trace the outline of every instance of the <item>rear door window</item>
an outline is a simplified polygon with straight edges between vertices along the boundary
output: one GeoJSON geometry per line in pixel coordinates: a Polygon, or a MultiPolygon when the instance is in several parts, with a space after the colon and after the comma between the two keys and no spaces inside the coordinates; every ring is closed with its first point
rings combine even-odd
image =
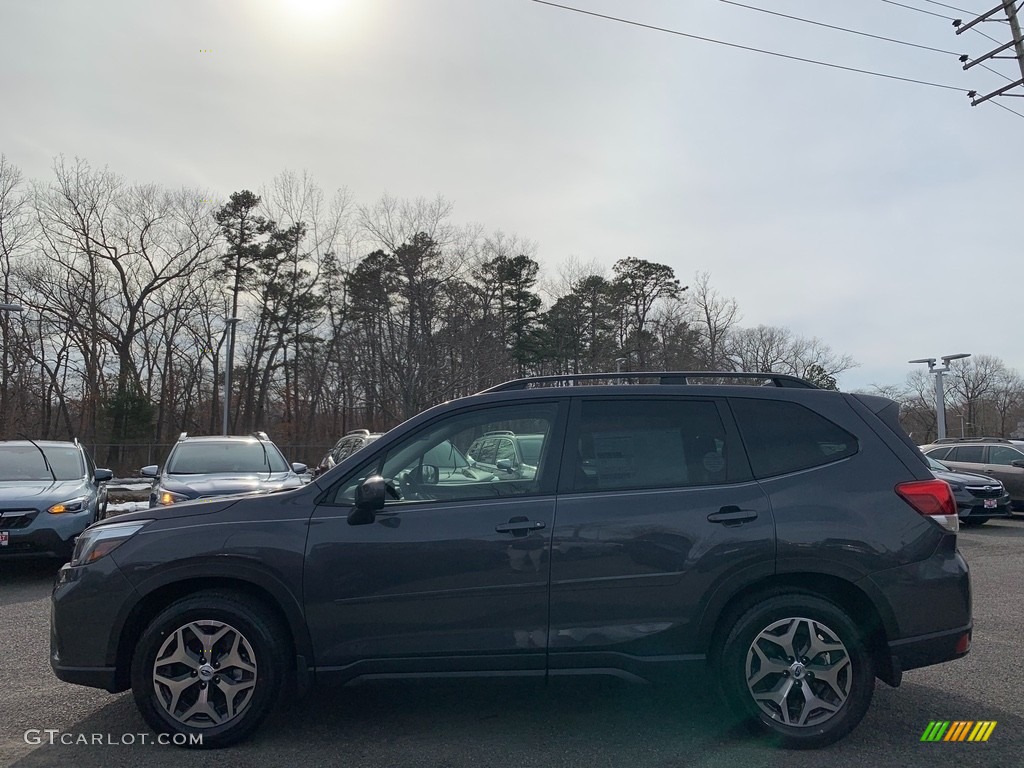
{"type": "MultiPolygon", "coordinates": [[[[727,481],[729,456],[726,435],[716,402],[709,400],[587,400],[582,401],[576,440],[572,488],[573,492],[637,489],[652,489],[720,484],[727,481]]],[[[568,460],[573,461],[572,453],[567,453],[568,460]]]]}
{"type": "Polygon", "coordinates": [[[947,458],[948,461],[967,463],[975,463],[980,464],[984,463],[984,456],[985,446],[958,446],[953,448],[947,458]]]}
{"type": "Polygon", "coordinates": [[[859,449],[856,437],[821,415],[802,405],[786,401],[733,398],[730,402],[756,478],[764,478],[828,464],[854,455],[859,449]]]}
{"type": "Polygon", "coordinates": [[[1024,460],[1024,454],[1014,448],[1003,446],[993,446],[989,448],[989,459],[988,463],[992,464],[1007,465],[1011,465],[1013,461],[1024,460]]]}

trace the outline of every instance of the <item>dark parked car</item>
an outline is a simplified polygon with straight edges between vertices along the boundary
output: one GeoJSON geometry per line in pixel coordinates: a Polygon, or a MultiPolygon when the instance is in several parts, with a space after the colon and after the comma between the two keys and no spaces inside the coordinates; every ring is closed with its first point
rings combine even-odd
{"type": "Polygon", "coordinates": [[[930,457],[926,457],[930,468],[936,477],[949,483],[956,499],[961,525],[980,525],[994,518],[1008,518],[1012,516],[1010,505],[1010,496],[1000,481],[988,476],[956,472],[930,457]]]}
{"type": "Polygon", "coordinates": [[[96,468],[90,456],[78,442],[17,440],[0,442],[0,557],[20,555],[38,555],[55,557],[67,561],[71,556],[75,539],[87,526],[105,516],[107,503],[106,481],[112,478],[110,470],[96,468]]]}
{"type": "Polygon", "coordinates": [[[324,456],[314,470],[314,477],[327,471],[355,452],[365,447],[380,437],[382,433],[372,433],[365,429],[360,429],[349,432],[336,443],[324,456]]]}
{"type": "Polygon", "coordinates": [[[171,451],[162,469],[157,465],[142,467],[141,476],[155,478],[149,500],[150,507],[168,506],[191,500],[227,495],[267,493],[297,487],[304,484],[305,464],[296,463],[289,465],[280,451],[263,431],[247,436],[201,436],[191,437],[183,432],[171,451]]]}
{"type": "Polygon", "coordinates": [[[929,457],[941,462],[952,470],[993,477],[1002,483],[1010,494],[1012,506],[1018,509],[1024,508],[1024,443],[1002,438],[972,438],[958,439],[950,438],[933,444],[922,446],[921,450],[929,457]]]}
{"type": "Polygon", "coordinates": [[[707,666],[738,715],[779,744],[815,748],[839,740],[863,719],[877,679],[898,687],[904,671],[959,658],[971,648],[972,621],[969,570],[957,549],[959,518],[949,484],[933,476],[920,452],[898,425],[898,404],[880,397],[821,390],[794,376],[729,374],[757,386],[701,384],[702,373],[631,373],[525,379],[436,406],[399,426],[303,488],[271,495],[208,501],[129,514],[91,527],[80,537],[73,561],[61,570],[52,595],[51,665],[60,679],[116,692],[129,689],[152,728],[214,748],[250,735],[286,690],[303,692],[313,684],[336,686],[362,679],[431,675],[574,675],[584,672],[666,680],[690,665],[707,666]],[[527,478],[442,472],[432,458],[451,445],[463,452],[478,439],[498,430],[542,437],[536,473],[527,478]]]}

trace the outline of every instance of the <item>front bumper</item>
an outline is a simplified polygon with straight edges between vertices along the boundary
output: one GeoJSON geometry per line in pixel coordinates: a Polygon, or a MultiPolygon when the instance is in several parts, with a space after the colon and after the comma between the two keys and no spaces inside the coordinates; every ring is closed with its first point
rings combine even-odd
{"type": "Polygon", "coordinates": [[[52,515],[46,512],[36,512],[28,524],[23,527],[0,528],[7,536],[7,544],[0,547],[0,558],[23,556],[34,556],[55,557],[66,561],[70,559],[74,546],[75,540],[92,521],[92,508],[83,512],[52,515]]]}
{"type": "Polygon", "coordinates": [[[137,600],[137,593],[109,555],[86,566],[75,567],[65,564],[58,574],[51,596],[50,647],[50,663],[55,675],[67,682],[118,692],[127,688],[126,675],[118,675],[118,655],[121,632],[131,608],[137,600]]]}

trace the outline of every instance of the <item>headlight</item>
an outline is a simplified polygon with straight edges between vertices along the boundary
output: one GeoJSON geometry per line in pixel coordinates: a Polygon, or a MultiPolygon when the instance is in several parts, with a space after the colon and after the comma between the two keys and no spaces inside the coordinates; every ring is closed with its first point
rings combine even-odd
{"type": "Polygon", "coordinates": [[[161,489],[156,492],[156,500],[158,505],[170,505],[178,502],[189,501],[189,497],[185,495],[161,489]]]}
{"type": "Polygon", "coordinates": [[[74,513],[82,511],[86,502],[88,501],[88,497],[79,497],[55,504],[49,507],[46,511],[52,514],[74,513]]]}
{"type": "Polygon", "coordinates": [[[954,483],[949,483],[951,488],[954,492],[959,492],[964,490],[964,486],[954,483]]]}
{"type": "Polygon", "coordinates": [[[89,528],[78,537],[70,565],[77,566],[90,563],[107,555],[152,521],[144,520],[103,525],[89,528]]]}

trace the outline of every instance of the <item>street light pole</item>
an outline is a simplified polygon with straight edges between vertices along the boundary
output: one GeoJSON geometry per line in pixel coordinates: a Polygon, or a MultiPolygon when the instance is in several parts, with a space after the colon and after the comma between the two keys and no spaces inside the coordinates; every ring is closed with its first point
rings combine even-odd
{"type": "Polygon", "coordinates": [[[24,307],[18,304],[0,303],[0,311],[15,312],[22,312],[24,307]]]}
{"type": "Polygon", "coordinates": [[[925,363],[929,366],[929,373],[935,374],[936,378],[935,386],[936,400],[937,434],[937,439],[942,439],[946,437],[945,411],[943,374],[950,370],[949,364],[952,360],[970,357],[971,353],[961,353],[942,357],[943,367],[936,367],[936,358],[915,359],[908,362],[912,364],[925,363]]]}
{"type": "Polygon", "coordinates": [[[226,318],[227,330],[229,336],[226,353],[226,365],[224,375],[224,395],[222,433],[224,435],[228,435],[229,427],[229,416],[231,395],[232,379],[232,373],[234,353],[235,337],[235,328],[240,319],[236,317],[226,318]]]}

